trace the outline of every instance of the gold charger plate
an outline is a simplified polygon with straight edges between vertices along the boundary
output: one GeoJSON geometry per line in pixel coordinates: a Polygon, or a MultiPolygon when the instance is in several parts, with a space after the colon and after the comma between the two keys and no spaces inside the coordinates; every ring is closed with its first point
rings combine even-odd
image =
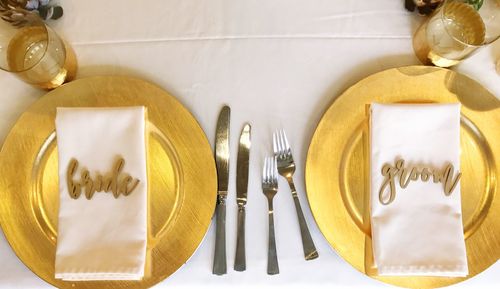
{"type": "Polygon", "coordinates": [[[39,99],[21,116],[7,137],[0,153],[0,223],[11,247],[29,269],[46,281],[59,288],[148,288],[168,277],[184,264],[195,251],[202,240],[209,226],[215,206],[217,179],[213,153],[204,133],[195,119],[177,100],[159,87],[139,79],[109,76],[85,78],[62,86],[39,99]],[[57,233],[57,217],[59,201],[58,186],[57,146],[55,140],[54,123],[56,107],[112,107],[117,106],[146,106],[148,111],[147,131],[148,135],[147,155],[149,214],[146,272],[143,281],[68,282],[54,279],[54,264],[57,233]]]}
{"type": "Polygon", "coordinates": [[[500,101],[478,83],[465,76],[446,69],[422,66],[410,66],[385,71],[369,76],[348,89],[333,102],[322,118],[314,134],[308,152],[306,168],[306,180],[307,194],[314,217],[324,236],[341,257],[362,273],[386,283],[409,288],[436,288],[456,283],[472,277],[486,269],[500,258],[500,199],[498,195],[500,174],[498,170],[500,166],[500,101]],[[368,122],[365,105],[374,102],[386,103],[409,102],[462,102],[461,141],[461,189],[463,218],[469,269],[469,275],[464,278],[426,277],[387,277],[377,276],[373,264],[370,234],[369,210],[365,210],[369,204],[367,169],[367,142],[368,122]]]}

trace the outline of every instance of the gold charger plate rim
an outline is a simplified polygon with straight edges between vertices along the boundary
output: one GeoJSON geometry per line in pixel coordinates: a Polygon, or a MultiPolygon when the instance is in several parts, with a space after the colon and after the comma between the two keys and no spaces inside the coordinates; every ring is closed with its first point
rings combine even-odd
{"type": "Polygon", "coordinates": [[[486,269],[500,257],[500,221],[495,221],[499,218],[500,202],[498,195],[499,140],[494,137],[500,123],[498,113],[500,101],[478,83],[463,75],[446,69],[423,66],[408,66],[386,70],[368,76],[350,87],[331,102],[320,120],[314,133],[308,150],[305,176],[308,200],[314,217],[322,233],[335,251],[352,266],[363,274],[386,283],[409,288],[434,288],[450,285],[471,278],[486,269]],[[464,278],[422,277],[387,277],[377,276],[366,267],[365,253],[369,224],[362,228],[356,222],[346,203],[341,183],[345,181],[342,170],[346,149],[353,149],[346,144],[351,140],[337,140],[344,137],[349,138],[353,137],[355,124],[358,120],[360,126],[365,126],[365,105],[371,102],[408,102],[415,101],[462,102],[462,125],[472,122],[473,128],[479,128],[479,136],[485,137],[487,147],[483,150],[490,174],[486,183],[486,191],[479,205],[480,210],[486,208],[486,215],[474,219],[470,222],[479,222],[479,226],[471,226],[471,232],[466,241],[470,274],[464,278]],[[483,237],[485,233],[483,227],[496,229],[486,241],[483,237]],[[480,260],[476,255],[485,254],[486,250],[491,254],[480,260]],[[328,133],[336,135],[337,141],[327,137],[328,133]],[[475,103],[470,100],[471,94],[477,97],[475,103]],[[342,121],[349,124],[342,127],[342,121]],[[333,160],[334,164],[326,165],[333,160]],[[332,204],[325,205],[330,200],[332,204]]]}
{"type": "MultiPolygon", "coordinates": [[[[216,188],[215,163],[210,145],[200,125],[190,112],[176,99],[161,88],[149,82],[136,78],[121,76],[97,76],[80,79],[64,85],[40,98],[21,115],[9,132],[0,151],[0,171],[3,177],[0,181],[0,193],[3,201],[0,205],[0,225],[9,244],[19,259],[33,272],[47,282],[59,288],[147,288],[165,279],[179,269],[194,253],[207,233],[215,206],[216,188]],[[168,220],[157,214],[148,217],[148,255],[146,268],[151,271],[140,281],[113,281],[67,282],[54,279],[53,256],[42,251],[46,249],[52,252],[56,249],[50,245],[50,235],[39,226],[35,226],[38,219],[29,207],[33,199],[32,184],[38,185],[36,181],[29,181],[36,173],[37,152],[44,150],[40,145],[48,141],[54,125],[55,106],[80,106],[97,107],[128,106],[143,105],[148,108],[148,117],[147,128],[148,134],[163,134],[163,140],[148,141],[148,180],[157,182],[159,172],[163,172],[166,165],[157,165],[151,155],[152,147],[156,145],[168,160],[170,168],[168,172],[172,190],[175,199],[168,220]],[[20,197],[13,195],[13,179],[16,175],[6,165],[13,165],[12,154],[19,156],[19,152],[12,152],[12,146],[16,143],[30,155],[25,158],[31,161],[20,161],[21,182],[19,186],[28,191],[20,197]],[[30,128],[22,127],[35,119],[40,121],[40,133],[35,127],[31,129],[32,136],[25,137],[30,128]],[[153,233],[152,221],[159,224],[153,233]],[[34,260],[43,255],[46,260],[34,260]],[[29,229],[21,224],[34,226],[29,229]],[[23,218],[20,211],[28,216],[23,218]],[[26,240],[29,235],[34,240],[26,240]],[[155,169],[152,175],[151,166],[155,169]],[[179,195],[182,200],[178,202],[179,195]]],[[[161,194],[164,187],[156,189],[148,188],[148,211],[168,210],[167,204],[156,205],[151,203],[151,199],[161,194]]]]}

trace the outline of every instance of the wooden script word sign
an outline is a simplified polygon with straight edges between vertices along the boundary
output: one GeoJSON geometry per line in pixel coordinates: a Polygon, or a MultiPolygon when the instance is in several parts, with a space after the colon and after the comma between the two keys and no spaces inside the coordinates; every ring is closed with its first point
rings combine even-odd
{"type": "Polygon", "coordinates": [[[85,192],[85,197],[90,200],[96,192],[101,192],[112,193],[115,198],[117,198],[121,195],[127,196],[131,194],[137,186],[140,180],[132,178],[129,174],[120,175],[125,163],[124,158],[119,158],[114,164],[111,173],[106,176],[106,177],[99,174],[94,178],[91,177],[89,171],[86,169],[82,169],[81,174],[80,182],[73,181],[73,177],[78,167],[79,163],[76,159],[72,159],[68,165],[67,174],[67,183],[69,194],[73,199],[78,199],[82,192],[82,188],[85,192]]]}
{"type": "Polygon", "coordinates": [[[431,177],[434,183],[443,183],[444,195],[448,196],[453,192],[461,176],[459,171],[455,174],[453,165],[448,163],[442,171],[426,167],[420,167],[414,166],[407,168],[405,166],[405,161],[402,159],[397,159],[394,165],[388,164],[384,164],[381,171],[382,174],[385,178],[379,191],[379,200],[382,205],[387,205],[394,201],[396,194],[396,176],[399,180],[399,186],[404,189],[409,185],[410,181],[416,181],[419,179],[424,182],[430,181],[431,177]],[[388,197],[384,197],[387,195],[386,190],[388,190],[388,197]]]}

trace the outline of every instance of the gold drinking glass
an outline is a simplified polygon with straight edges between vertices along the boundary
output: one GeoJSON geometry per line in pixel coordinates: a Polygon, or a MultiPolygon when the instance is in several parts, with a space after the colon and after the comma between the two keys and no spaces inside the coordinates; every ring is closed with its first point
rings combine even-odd
{"type": "Polygon", "coordinates": [[[0,20],[0,67],[1,69],[15,74],[24,81],[28,83],[44,89],[53,89],[74,78],[76,73],[77,67],[76,57],[72,48],[68,45],[48,26],[35,14],[23,11],[7,14],[3,14],[0,20]]]}
{"type": "Polygon", "coordinates": [[[413,45],[416,55],[423,64],[432,64],[442,67],[449,67],[458,63],[469,55],[478,48],[493,42],[500,37],[500,0],[446,0],[434,13],[434,14],[419,27],[414,36],[413,41],[413,45]]]}

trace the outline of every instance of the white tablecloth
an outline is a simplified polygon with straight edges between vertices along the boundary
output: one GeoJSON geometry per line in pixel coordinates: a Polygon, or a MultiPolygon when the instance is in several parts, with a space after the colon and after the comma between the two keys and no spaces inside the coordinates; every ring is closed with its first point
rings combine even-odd
{"type": "MultiPolygon", "coordinates": [[[[361,274],[336,255],[316,227],[307,204],[303,175],[307,149],[316,125],[330,102],[344,90],[365,76],[388,68],[419,63],[412,53],[411,36],[422,18],[404,10],[402,0],[353,1],[244,0],[194,0],[106,1],[89,0],[85,1],[60,1],[65,9],[65,16],[52,24],[75,48],[80,64],[78,77],[108,74],[137,76],[156,83],[175,95],[197,118],[212,143],[218,111],[224,103],[232,106],[232,154],[236,156],[238,135],[244,122],[249,121],[253,127],[249,196],[247,211],[247,271],[243,273],[232,271],[236,238],[235,170],[231,171],[227,219],[228,274],[222,277],[211,275],[215,234],[213,225],[198,250],[185,266],[155,288],[187,288],[201,286],[208,288],[242,288],[257,285],[261,287],[316,288],[391,288],[361,274]],[[293,202],[284,182],[280,181],[281,191],[275,199],[276,236],[281,273],[275,277],[266,275],[267,245],[267,204],[260,188],[260,174],[263,157],[271,153],[271,133],[280,126],[286,129],[297,160],[296,184],[312,234],[321,257],[314,261],[304,261],[293,202]]],[[[0,142],[4,139],[19,115],[45,92],[29,86],[9,74],[0,72],[0,142]]],[[[29,271],[16,257],[0,233],[0,288],[52,288],[29,271]]],[[[476,79],[500,97],[500,76],[495,73],[495,60],[500,57],[500,43],[496,42],[454,69],[476,79]]],[[[500,261],[481,274],[452,288],[500,288],[500,261]]],[[[235,156],[230,164],[236,168],[235,156]]]]}

